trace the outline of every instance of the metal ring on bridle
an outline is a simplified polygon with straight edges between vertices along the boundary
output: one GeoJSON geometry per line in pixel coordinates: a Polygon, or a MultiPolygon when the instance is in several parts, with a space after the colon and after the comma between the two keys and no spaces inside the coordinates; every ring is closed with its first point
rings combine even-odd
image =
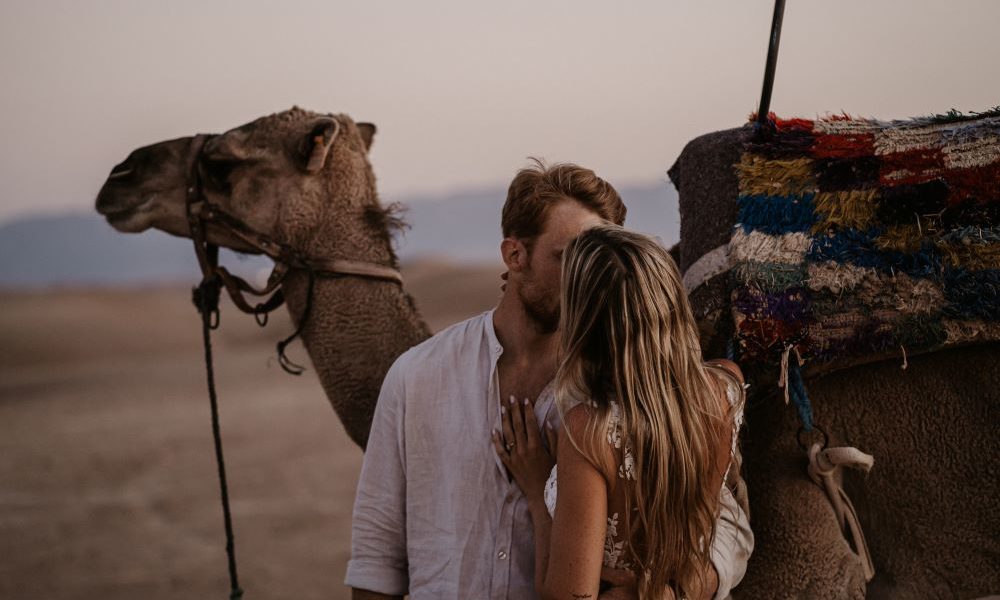
{"type": "MultiPolygon", "coordinates": [[[[803,451],[808,451],[808,448],[803,440],[803,433],[808,433],[804,426],[800,426],[796,435],[796,439],[799,446],[803,451]]],[[[822,428],[817,425],[813,425],[812,430],[820,433],[822,437],[822,441],[821,448],[824,449],[828,447],[829,439],[828,434],[822,428]]]]}

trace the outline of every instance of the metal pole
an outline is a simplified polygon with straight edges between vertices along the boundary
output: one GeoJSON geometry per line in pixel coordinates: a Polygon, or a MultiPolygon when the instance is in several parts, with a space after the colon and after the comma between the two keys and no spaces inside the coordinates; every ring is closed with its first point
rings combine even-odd
{"type": "Polygon", "coordinates": [[[769,46],[765,70],[763,85],[758,111],[757,123],[759,127],[766,123],[769,111],[781,30],[785,0],[775,0],[774,11],[772,20],[769,46]]]}

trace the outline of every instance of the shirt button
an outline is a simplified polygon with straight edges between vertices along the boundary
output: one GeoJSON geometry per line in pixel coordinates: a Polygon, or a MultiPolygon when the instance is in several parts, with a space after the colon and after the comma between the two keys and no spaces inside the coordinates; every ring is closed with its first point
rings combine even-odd
{"type": "Polygon", "coordinates": [[[506,560],[508,555],[507,554],[504,550],[502,550],[497,553],[498,560],[506,560]]]}

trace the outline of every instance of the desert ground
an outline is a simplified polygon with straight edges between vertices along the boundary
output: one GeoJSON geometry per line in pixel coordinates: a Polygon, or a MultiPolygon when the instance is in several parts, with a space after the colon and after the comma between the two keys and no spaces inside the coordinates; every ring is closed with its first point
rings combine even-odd
{"type": "MultiPolygon", "coordinates": [[[[198,320],[186,285],[137,289],[70,289],[0,293],[0,598],[8,600],[228,598],[224,536],[198,320]]],[[[217,381],[240,578],[246,599],[334,599],[350,597],[342,582],[349,554],[351,508],[363,453],[347,439],[312,370],[297,378],[284,373],[275,361],[274,342],[291,329],[284,311],[265,330],[227,304],[223,306],[221,328],[214,335],[217,381]]],[[[499,297],[500,266],[459,266],[426,262],[404,268],[407,287],[434,331],[491,307],[499,297]]],[[[305,349],[296,342],[289,356],[306,360],[305,349]]]]}

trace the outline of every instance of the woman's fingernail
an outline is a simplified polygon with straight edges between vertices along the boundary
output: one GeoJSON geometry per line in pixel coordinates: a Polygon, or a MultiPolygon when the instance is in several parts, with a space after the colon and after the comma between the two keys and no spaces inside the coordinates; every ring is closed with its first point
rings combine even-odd
{"type": "Polygon", "coordinates": [[[510,404],[514,404],[515,402],[516,401],[514,396],[512,394],[509,399],[510,404]]]}
{"type": "Polygon", "coordinates": [[[506,408],[505,406],[501,406],[501,414],[505,414],[506,412],[506,408]]]}
{"type": "Polygon", "coordinates": [[[528,398],[525,398],[524,401],[524,403],[526,406],[530,404],[530,402],[528,398]]]}

